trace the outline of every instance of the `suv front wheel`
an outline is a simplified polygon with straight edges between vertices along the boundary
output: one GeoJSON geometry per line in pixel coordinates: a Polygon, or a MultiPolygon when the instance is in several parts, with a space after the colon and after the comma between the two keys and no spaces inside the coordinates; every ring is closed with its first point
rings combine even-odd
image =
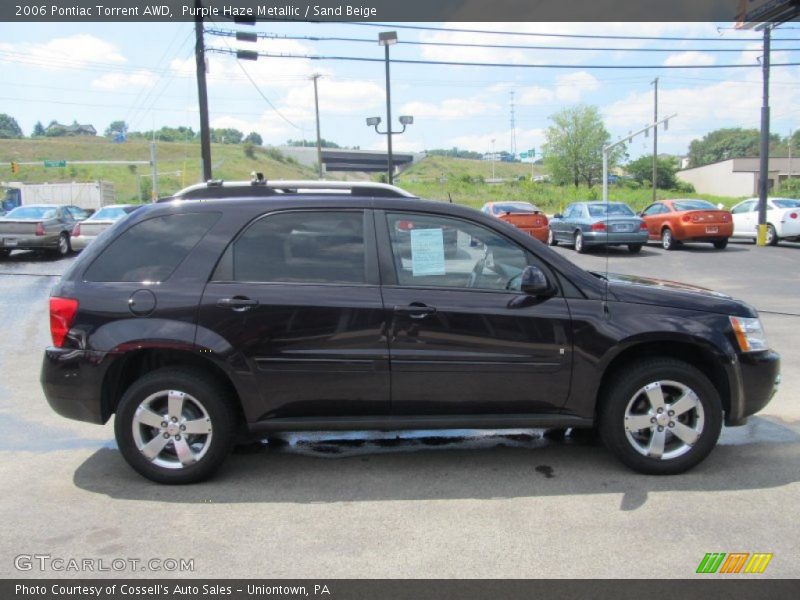
{"type": "Polygon", "coordinates": [[[676,474],[688,470],[703,460],[715,446],[721,431],[723,411],[718,391],[703,373],[689,364],[669,358],[655,358],[640,361],[620,372],[609,381],[600,408],[600,433],[607,448],[629,467],[636,471],[648,474],[676,474]]]}
{"type": "Polygon", "coordinates": [[[201,371],[193,369],[168,367],[156,371],[142,377],[132,384],[120,400],[115,419],[115,435],[120,451],[127,462],[144,477],[160,483],[173,484],[194,483],[208,478],[224,461],[233,443],[236,425],[236,415],[230,395],[218,382],[201,371]]]}

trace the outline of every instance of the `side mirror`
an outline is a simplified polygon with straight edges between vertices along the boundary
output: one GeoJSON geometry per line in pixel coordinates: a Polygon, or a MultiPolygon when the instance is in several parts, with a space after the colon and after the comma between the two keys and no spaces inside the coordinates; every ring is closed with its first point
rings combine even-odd
{"type": "Polygon", "coordinates": [[[530,265],[525,267],[521,275],[520,290],[526,294],[539,297],[546,296],[552,296],[555,292],[555,288],[551,285],[543,271],[537,266],[530,265]]]}
{"type": "Polygon", "coordinates": [[[560,213],[555,213],[557,214],[554,214],[553,218],[558,219],[564,218],[562,217],[564,216],[560,213]]]}

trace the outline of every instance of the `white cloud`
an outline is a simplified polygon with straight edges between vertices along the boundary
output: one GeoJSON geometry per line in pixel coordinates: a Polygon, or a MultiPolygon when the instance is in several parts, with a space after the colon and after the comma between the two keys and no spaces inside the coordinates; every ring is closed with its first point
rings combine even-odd
{"type": "MultiPolygon", "coordinates": [[[[333,80],[322,77],[318,81],[320,111],[331,113],[354,113],[382,105],[384,101],[384,88],[376,83],[370,81],[352,80],[333,80]]],[[[314,96],[313,85],[311,81],[306,81],[301,85],[297,85],[289,90],[285,97],[284,102],[287,106],[300,107],[313,111],[314,105],[314,96]]]]}
{"type": "Polygon", "coordinates": [[[139,70],[131,73],[108,73],[96,79],[91,82],[91,87],[100,90],[109,90],[113,91],[128,88],[133,88],[148,87],[154,85],[157,79],[153,73],[147,70],[139,70]]]}
{"type": "Polygon", "coordinates": [[[665,59],[663,63],[666,66],[705,66],[715,64],[716,60],[714,57],[707,53],[696,51],[687,51],[684,52],[672,54],[665,59]]]}
{"type": "Polygon", "coordinates": [[[600,88],[600,82],[595,76],[585,71],[578,71],[571,73],[562,75],[557,78],[556,93],[556,98],[566,102],[579,102],[585,93],[595,91],[600,88]]]}
{"type": "Polygon", "coordinates": [[[444,100],[439,103],[434,103],[415,101],[404,104],[401,108],[400,113],[412,115],[416,118],[443,119],[464,119],[474,116],[483,115],[489,112],[497,112],[499,106],[482,102],[474,99],[453,98],[444,100]]]}
{"type": "Polygon", "coordinates": [[[76,34],[68,37],[56,38],[44,43],[0,43],[0,51],[11,54],[1,58],[0,62],[7,62],[27,64],[50,70],[59,70],[65,67],[82,67],[90,63],[98,63],[121,64],[127,61],[119,52],[117,46],[90,34],[76,34]]]}

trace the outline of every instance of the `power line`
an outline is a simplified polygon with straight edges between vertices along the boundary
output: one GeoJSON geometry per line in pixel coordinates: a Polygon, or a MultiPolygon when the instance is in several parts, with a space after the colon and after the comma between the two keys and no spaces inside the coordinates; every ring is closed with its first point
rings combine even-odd
{"type": "MultiPolygon", "coordinates": [[[[341,22],[349,25],[401,29],[458,33],[470,33],[533,37],[571,38],[584,39],[646,40],[671,41],[698,41],[721,42],[748,42],[761,41],[761,37],[752,37],[735,39],[727,38],[691,37],[649,36],[600,35],[594,34],[569,34],[491,30],[459,28],[451,28],[428,26],[393,24],[369,22],[341,22]]],[[[773,41],[798,41],[793,38],[785,38],[773,41]]]]}
{"type": "MultiPolygon", "coordinates": [[[[611,65],[527,63],[496,63],[428,60],[414,59],[392,59],[393,63],[403,64],[422,65],[466,66],[475,67],[506,68],[572,69],[583,69],[587,70],[598,69],[664,69],[668,70],[677,69],[715,69],[738,68],[755,68],[761,66],[757,64],[690,65],[611,65]]],[[[382,58],[326,55],[254,52],[258,57],[275,58],[338,61],[373,62],[385,62],[382,58]]],[[[225,54],[236,54],[236,50],[219,48],[208,48],[208,52],[215,52],[225,54]]],[[[800,62],[790,62],[788,63],[775,63],[771,65],[777,67],[786,66],[799,66],[800,62]]]]}
{"type": "MultiPolygon", "coordinates": [[[[573,46],[527,45],[475,43],[471,42],[446,42],[399,40],[398,45],[446,47],[461,47],[497,49],[541,50],[548,51],[590,51],[629,52],[695,52],[720,53],[761,52],[762,48],[645,48],[623,47],[573,46]]],[[[375,39],[344,37],[330,37],[266,33],[256,33],[258,38],[268,40],[286,40],[297,41],[362,43],[375,44],[375,39]]],[[[208,34],[220,37],[235,37],[237,32],[230,30],[207,30],[208,34]]],[[[800,51],[800,48],[781,48],[782,51],[800,51]]]]}

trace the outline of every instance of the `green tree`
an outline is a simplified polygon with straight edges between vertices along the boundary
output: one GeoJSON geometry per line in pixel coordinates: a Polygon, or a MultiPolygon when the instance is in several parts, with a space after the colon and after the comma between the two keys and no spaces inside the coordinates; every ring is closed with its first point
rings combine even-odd
{"type": "MultiPolygon", "coordinates": [[[[760,131],[756,129],[726,128],[710,132],[700,139],[691,141],[689,149],[689,167],[697,167],[732,158],[751,157],[760,157],[760,131]]],[[[770,148],[771,154],[784,154],[786,150],[785,146],[778,134],[770,134],[770,148]]]]}
{"type": "Polygon", "coordinates": [[[54,120],[55,121],[51,121],[45,131],[45,135],[49,137],[62,137],[67,135],[67,130],[65,126],[61,124],[54,120]]]}
{"type": "Polygon", "coordinates": [[[111,122],[104,132],[104,137],[113,137],[118,134],[126,134],[128,129],[126,122],[122,120],[117,120],[111,122]]]}
{"type": "Polygon", "coordinates": [[[244,140],[244,142],[257,146],[263,146],[263,140],[261,136],[257,132],[253,131],[254,132],[250,132],[244,140]]]}
{"type": "Polygon", "coordinates": [[[45,130],[41,122],[42,121],[37,121],[34,127],[32,134],[32,136],[36,137],[40,137],[45,135],[45,130]]]}
{"type": "Polygon", "coordinates": [[[12,117],[4,113],[0,115],[0,138],[22,138],[23,136],[22,130],[16,120],[12,117]]]}
{"type": "MultiPolygon", "coordinates": [[[[657,157],[657,176],[658,178],[657,187],[661,189],[674,189],[676,184],[676,173],[679,169],[679,162],[677,157],[657,157]]],[[[652,185],[652,155],[647,156],[643,156],[629,163],[625,166],[625,170],[639,183],[652,185]]]]}
{"type": "Polygon", "coordinates": [[[210,131],[210,139],[212,143],[237,144],[243,140],[244,134],[239,130],[232,128],[212,128],[210,131]]]}
{"type": "MultiPolygon", "coordinates": [[[[593,106],[579,105],[564,109],[550,116],[551,125],[547,128],[545,144],[542,149],[544,163],[556,183],[563,184],[572,183],[577,188],[582,182],[590,186],[602,177],[602,148],[609,143],[610,135],[604,125],[597,108],[593,106]]],[[[618,146],[609,154],[609,167],[616,165],[625,154],[624,146],[618,146]]]]}

